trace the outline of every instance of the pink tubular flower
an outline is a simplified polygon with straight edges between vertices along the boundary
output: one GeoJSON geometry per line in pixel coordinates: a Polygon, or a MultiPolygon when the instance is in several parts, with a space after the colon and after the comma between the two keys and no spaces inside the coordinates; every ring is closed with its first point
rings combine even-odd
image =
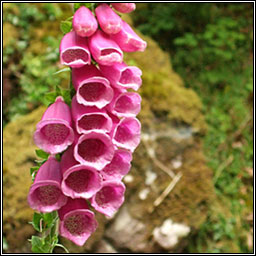
{"type": "Polygon", "coordinates": [[[80,37],[76,35],[75,31],[71,31],[65,35],[64,36],[61,41],[59,49],[60,53],[60,58],[61,64],[67,65],[73,68],[78,68],[91,63],[91,59],[90,52],[88,48],[87,41],[85,38],[80,37]]]}
{"type": "Polygon", "coordinates": [[[60,218],[60,222],[59,231],[60,235],[66,238],[74,243],[79,246],[83,246],[87,240],[96,229],[98,225],[93,212],[89,210],[88,205],[84,199],[74,199],[68,198],[68,201],[58,212],[60,218]]]}
{"type": "Polygon", "coordinates": [[[122,21],[122,28],[120,32],[111,36],[110,38],[116,42],[119,46],[122,51],[129,52],[144,51],[147,45],[146,41],[142,40],[133,30],[125,21],[122,21]]]}
{"type": "Polygon", "coordinates": [[[112,217],[114,213],[118,210],[124,201],[125,185],[120,181],[114,180],[110,180],[112,181],[104,181],[102,187],[91,199],[91,204],[94,208],[96,211],[100,212],[109,217],[112,217]]]}
{"type": "Polygon", "coordinates": [[[110,132],[112,128],[112,121],[110,117],[107,114],[105,110],[101,110],[95,107],[86,107],[83,105],[78,103],[75,95],[72,100],[71,110],[74,123],[75,123],[76,129],[78,133],[85,133],[89,131],[97,131],[110,132]]]}
{"type": "Polygon", "coordinates": [[[87,199],[93,196],[101,187],[101,178],[97,170],[90,166],[82,165],[74,159],[73,154],[73,147],[71,146],[63,155],[61,159],[61,170],[63,175],[63,179],[61,185],[62,192],[67,196],[74,198],[79,198],[79,197],[87,199]]]}
{"type": "Polygon", "coordinates": [[[95,66],[91,65],[87,65],[83,67],[78,69],[72,69],[72,79],[74,87],[77,92],[77,102],[86,106],[94,106],[101,109],[105,106],[110,103],[113,97],[113,90],[110,85],[109,81],[105,78],[95,66]]]}
{"type": "Polygon", "coordinates": [[[62,194],[61,187],[61,182],[62,176],[59,163],[54,156],[50,156],[46,162],[41,166],[36,175],[34,182],[31,187],[28,196],[28,202],[31,208],[40,212],[51,212],[57,210],[65,204],[68,198],[62,194]]]}
{"type": "Polygon", "coordinates": [[[121,92],[123,93],[118,93],[114,99],[109,105],[108,108],[113,114],[118,116],[119,117],[134,117],[140,112],[141,106],[141,98],[139,94],[132,92],[121,92]]]}
{"type": "Polygon", "coordinates": [[[73,28],[74,30],[77,34],[78,35],[82,37],[89,37],[93,35],[97,29],[98,28],[98,24],[96,19],[92,12],[86,7],[85,6],[81,6],[75,13],[73,19],[73,28]]]}
{"type": "Polygon", "coordinates": [[[100,4],[95,10],[96,16],[101,28],[105,33],[110,34],[115,34],[119,32],[121,30],[122,26],[122,19],[110,8],[108,4],[102,3],[104,4],[100,4]]]}
{"type": "Polygon", "coordinates": [[[72,144],[74,140],[74,133],[71,127],[72,123],[70,110],[68,105],[66,104],[61,96],[56,98],[54,103],[48,107],[43,116],[41,120],[37,125],[37,128],[34,134],[34,138],[35,144],[46,152],[52,154],[56,154],[61,152],[65,150],[68,146],[72,144]]]}
{"type": "Polygon", "coordinates": [[[113,157],[114,153],[114,146],[109,136],[101,132],[97,132],[93,131],[84,134],[79,137],[77,142],[74,148],[74,156],[76,160],[82,164],[93,167],[98,170],[100,170],[105,167],[108,163],[110,163],[113,157]]]}
{"type": "Polygon", "coordinates": [[[122,63],[118,63],[111,66],[109,66],[99,65],[100,69],[102,73],[110,82],[114,87],[119,88],[132,89],[137,91],[140,87],[142,83],[141,77],[142,73],[140,69],[138,67],[134,66],[127,66],[124,62],[122,63]]]}
{"type": "MultiPolygon", "coordinates": [[[[92,35],[89,39],[89,45],[90,51],[92,55],[96,62],[102,65],[106,65],[110,66],[116,63],[121,63],[123,60],[123,53],[116,42],[112,40],[109,36],[102,31],[101,30],[97,30],[97,32],[92,35]]],[[[120,31],[118,34],[121,33],[120,31]]]]}
{"type": "Polygon", "coordinates": [[[122,13],[129,13],[135,10],[136,8],[136,4],[134,3],[111,3],[111,4],[115,10],[116,10],[122,13]]]}
{"type": "Polygon", "coordinates": [[[103,169],[101,173],[104,179],[107,180],[121,180],[129,171],[131,167],[132,155],[133,154],[129,151],[128,151],[121,149],[117,149],[115,152],[114,156],[110,164],[109,164],[103,169]]]}
{"type": "Polygon", "coordinates": [[[113,132],[113,140],[112,138],[113,143],[117,146],[131,151],[132,152],[135,150],[138,145],[140,141],[140,135],[141,125],[137,118],[129,117],[131,118],[123,118],[118,124],[115,128],[113,132]]]}

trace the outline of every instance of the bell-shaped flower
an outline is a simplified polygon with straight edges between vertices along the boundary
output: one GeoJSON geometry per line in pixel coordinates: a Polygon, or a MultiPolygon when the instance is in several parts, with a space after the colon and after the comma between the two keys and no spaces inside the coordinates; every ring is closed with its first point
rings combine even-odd
{"type": "Polygon", "coordinates": [[[110,137],[108,135],[101,132],[91,131],[80,136],[75,144],[74,151],[74,156],[77,161],[84,165],[85,165],[93,167],[98,170],[102,170],[108,163],[110,163],[113,157],[114,153],[114,146],[112,142],[110,137]]]}
{"type": "Polygon", "coordinates": [[[91,63],[91,58],[87,43],[87,39],[81,37],[77,35],[75,31],[71,31],[65,35],[64,36],[61,41],[59,49],[60,53],[60,58],[61,64],[70,66],[70,67],[74,68],[78,68],[91,63]]]}
{"type": "Polygon", "coordinates": [[[41,121],[37,124],[35,133],[34,134],[34,138],[35,144],[46,152],[52,154],[56,154],[61,152],[65,150],[68,146],[72,144],[74,140],[74,133],[72,127],[72,123],[70,107],[66,104],[61,96],[59,96],[52,105],[49,106],[43,115],[41,121]]]}
{"type": "Polygon", "coordinates": [[[72,79],[74,87],[77,92],[76,98],[78,103],[87,106],[94,106],[100,109],[104,107],[112,101],[113,95],[113,90],[109,82],[94,65],[87,65],[77,69],[72,69],[72,79]]]}
{"type": "Polygon", "coordinates": [[[74,96],[72,100],[71,109],[71,111],[73,119],[76,129],[79,134],[88,132],[89,131],[101,131],[107,133],[111,131],[112,127],[112,121],[110,117],[108,115],[105,110],[96,108],[97,107],[87,107],[77,102],[76,96],[74,96]]]}
{"type": "Polygon", "coordinates": [[[121,30],[122,26],[122,20],[119,15],[118,15],[110,8],[108,4],[104,3],[102,4],[100,4],[95,10],[96,16],[100,26],[103,31],[108,34],[115,34],[119,32],[121,30]]]}
{"type": "Polygon", "coordinates": [[[113,136],[112,140],[114,144],[118,147],[129,150],[133,152],[139,144],[140,143],[140,139],[141,125],[138,119],[137,119],[133,117],[128,117],[130,118],[123,118],[115,127],[113,131],[113,136]]]}
{"type": "Polygon", "coordinates": [[[93,35],[96,31],[98,27],[98,24],[96,19],[92,12],[86,7],[85,6],[81,6],[75,13],[73,19],[73,28],[77,35],[81,36],[82,37],[89,37],[93,35]]]}
{"type": "Polygon", "coordinates": [[[126,92],[118,91],[120,92],[115,92],[115,94],[114,98],[110,104],[108,106],[108,110],[118,117],[134,117],[140,112],[141,106],[141,97],[138,93],[130,92],[126,92]]]}
{"type": "Polygon", "coordinates": [[[144,51],[147,45],[146,41],[142,40],[125,21],[122,21],[122,28],[120,32],[111,36],[110,38],[114,40],[119,46],[122,51],[129,52],[144,51]]]}
{"type": "Polygon", "coordinates": [[[112,217],[115,213],[120,207],[123,203],[124,201],[125,185],[120,181],[116,180],[113,180],[109,181],[104,181],[102,185],[102,188],[90,199],[91,203],[95,210],[109,217],[112,217]]]}
{"type": "Polygon", "coordinates": [[[62,156],[60,166],[61,164],[61,170],[63,175],[63,179],[61,185],[62,192],[67,196],[74,198],[83,198],[87,199],[93,196],[101,187],[101,178],[99,174],[96,169],[90,166],[82,165],[74,159],[73,154],[74,149],[72,145],[62,156]]]}
{"type": "Polygon", "coordinates": [[[127,66],[124,62],[122,63],[118,63],[111,66],[109,66],[99,65],[100,70],[103,75],[108,79],[113,86],[117,88],[132,89],[136,91],[139,89],[142,83],[142,79],[141,78],[142,72],[138,67],[134,66],[127,66]]]}
{"type": "Polygon", "coordinates": [[[98,225],[97,221],[96,221],[94,213],[90,211],[87,203],[85,199],[73,199],[69,198],[67,202],[58,212],[60,220],[59,228],[59,232],[61,236],[66,238],[74,243],[79,246],[83,246],[87,240],[96,229],[98,225]]]}
{"type": "MultiPolygon", "coordinates": [[[[89,48],[91,53],[93,57],[96,62],[102,65],[106,65],[110,66],[116,63],[121,63],[123,60],[123,52],[115,41],[111,39],[109,35],[100,30],[97,30],[88,40],[89,44],[89,48]]],[[[121,33],[122,29],[117,35],[121,33]]]]}
{"type": "Polygon", "coordinates": [[[111,162],[104,168],[100,174],[102,175],[105,180],[121,180],[129,171],[131,167],[132,155],[133,154],[129,151],[121,149],[117,149],[111,162]]]}
{"type": "Polygon", "coordinates": [[[115,10],[116,10],[122,13],[129,13],[135,10],[136,8],[136,4],[134,3],[111,3],[111,4],[115,10]]]}
{"type": "Polygon", "coordinates": [[[54,211],[60,209],[67,201],[67,197],[62,193],[61,188],[61,184],[62,176],[60,168],[60,163],[56,160],[54,156],[50,156],[46,162],[40,167],[36,175],[34,182],[30,188],[28,196],[28,202],[31,208],[37,211],[45,213],[54,211]]]}

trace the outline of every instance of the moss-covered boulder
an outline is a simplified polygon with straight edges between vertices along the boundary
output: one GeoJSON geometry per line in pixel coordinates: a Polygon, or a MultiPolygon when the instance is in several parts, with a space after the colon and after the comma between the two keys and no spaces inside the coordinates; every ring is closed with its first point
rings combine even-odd
{"type": "MultiPolygon", "coordinates": [[[[100,226],[99,230],[89,239],[85,247],[76,247],[62,238],[62,242],[68,246],[71,252],[103,252],[107,250],[122,252],[179,252],[186,244],[185,236],[196,231],[205,219],[207,210],[213,194],[211,179],[211,171],[206,167],[204,157],[201,151],[200,135],[203,135],[206,130],[201,103],[197,95],[190,89],[186,89],[183,85],[182,79],[174,72],[171,66],[169,56],[158,47],[157,43],[147,37],[142,36],[148,43],[148,49],[143,53],[133,53],[126,56],[126,62],[131,65],[136,65],[143,70],[143,84],[140,90],[142,97],[142,110],[138,117],[142,124],[142,142],[133,155],[132,169],[124,180],[127,187],[125,203],[115,217],[108,221],[101,215],[97,215],[100,226]]],[[[4,195],[4,209],[3,228],[9,247],[10,252],[29,248],[27,240],[34,232],[29,222],[32,217],[32,212],[27,203],[27,195],[31,182],[29,171],[35,158],[32,136],[36,125],[46,108],[42,107],[33,112],[10,123],[4,128],[4,171],[3,175],[4,195]]]]}

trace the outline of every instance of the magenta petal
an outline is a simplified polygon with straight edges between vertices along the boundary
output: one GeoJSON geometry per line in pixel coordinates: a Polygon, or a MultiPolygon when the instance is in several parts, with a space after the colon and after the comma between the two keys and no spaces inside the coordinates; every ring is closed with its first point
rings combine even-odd
{"type": "Polygon", "coordinates": [[[134,3],[111,3],[111,4],[115,10],[116,10],[122,13],[129,13],[135,10],[136,8],[136,4],[134,3]]]}
{"type": "Polygon", "coordinates": [[[70,147],[63,155],[61,161],[61,168],[63,175],[62,185],[61,183],[62,192],[67,196],[74,198],[83,198],[87,199],[93,196],[101,187],[101,178],[97,170],[90,166],[82,165],[75,160],[73,156],[73,147],[70,147]]]}
{"type": "Polygon", "coordinates": [[[94,106],[100,109],[110,103],[113,97],[113,90],[110,85],[108,80],[102,76],[100,72],[94,65],[88,65],[81,68],[72,70],[72,79],[74,87],[77,91],[77,95],[76,96],[78,103],[82,104],[86,106],[94,106]]]}
{"type": "Polygon", "coordinates": [[[93,34],[94,35],[89,38],[89,45],[90,51],[92,55],[96,62],[102,65],[112,65],[116,63],[121,63],[123,60],[123,53],[116,42],[112,40],[111,39],[108,35],[103,32],[104,31],[97,30],[97,32],[93,34]]]}
{"type": "Polygon", "coordinates": [[[142,73],[140,69],[138,67],[134,66],[127,66],[124,62],[122,63],[118,63],[111,66],[107,66],[101,65],[99,66],[102,73],[111,83],[114,86],[118,88],[132,89],[137,91],[140,87],[142,83],[142,81],[141,77],[142,73]]]}
{"type": "Polygon", "coordinates": [[[124,21],[122,23],[122,28],[120,32],[111,36],[110,38],[114,40],[119,46],[122,51],[129,52],[144,51],[147,45],[147,43],[138,36],[128,24],[124,21]]]}
{"type": "Polygon", "coordinates": [[[68,146],[72,144],[74,140],[74,134],[73,130],[71,126],[71,113],[68,105],[64,102],[62,97],[57,97],[55,103],[49,106],[45,112],[41,120],[37,125],[37,128],[34,134],[34,138],[35,144],[46,152],[52,154],[56,154],[61,152],[65,150],[68,146]]]}
{"type": "Polygon", "coordinates": [[[117,146],[131,151],[132,152],[134,151],[140,142],[140,137],[141,125],[138,119],[131,117],[129,118],[123,118],[115,128],[114,132],[113,133],[113,143],[117,146]]]}
{"type": "Polygon", "coordinates": [[[103,182],[102,188],[91,198],[91,204],[94,208],[96,211],[100,212],[109,217],[112,217],[115,212],[117,211],[124,201],[124,198],[125,188],[124,184],[120,181],[110,180],[112,181],[107,181],[103,182]]]}
{"type": "Polygon", "coordinates": [[[119,149],[117,150],[116,150],[113,158],[110,164],[109,164],[103,169],[101,173],[104,179],[109,180],[113,179],[116,180],[121,180],[129,171],[131,167],[132,155],[133,154],[129,151],[123,150],[124,149],[119,149]]]}
{"type": "Polygon", "coordinates": [[[88,209],[88,205],[84,199],[73,199],[69,198],[67,204],[61,208],[58,212],[60,217],[60,222],[59,231],[60,235],[66,238],[74,243],[79,246],[83,246],[87,240],[96,229],[98,225],[93,212],[88,209]]]}
{"type": "Polygon", "coordinates": [[[65,35],[64,36],[61,41],[59,51],[60,49],[60,56],[61,64],[67,65],[73,68],[78,68],[91,63],[91,58],[87,43],[87,39],[77,36],[74,30],[65,35]]]}
{"type": "Polygon", "coordinates": [[[109,111],[111,111],[111,112],[119,117],[134,117],[140,112],[141,106],[141,98],[139,94],[131,92],[126,92],[119,94],[111,103],[109,106],[109,111]]]}
{"type": "Polygon", "coordinates": [[[52,155],[40,168],[32,185],[29,192],[28,197],[28,202],[31,208],[37,211],[42,212],[51,212],[57,210],[65,204],[67,200],[67,197],[63,195],[60,185],[62,177],[59,163],[52,155]]]}
{"type": "Polygon", "coordinates": [[[110,163],[113,157],[114,153],[114,146],[109,136],[103,133],[99,132],[92,131],[87,133],[80,136],[74,148],[74,156],[76,160],[82,164],[93,167],[98,170],[100,170],[105,167],[108,163],[110,163]]]}
{"type": "Polygon", "coordinates": [[[95,10],[96,16],[101,28],[105,33],[110,34],[115,34],[119,32],[121,30],[122,26],[122,20],[107,4],[103,3],[104,4],[100,4],[95,10]]]}
{"type": "Polygon", "coordinates": [[[73,28],[77,34],[78,35],[82,37],[88,37],[95,33],[98,27],[98,24],[96,19],[92,12],[87,8],[85,6],[81,6],[75,13],[73,19],[73,28]]]}
{"type": "Polygon", "coordinates": [[[110,132],[112,128],[112,121],[110,117],[107,114],[105,110],[101,110],[95,107],[86,107],[83,105],[78,103],[75,95],[72,100],[71,110],[73,119],[78,133],[85,133],[89,131],[97,131],[110,132]]]}

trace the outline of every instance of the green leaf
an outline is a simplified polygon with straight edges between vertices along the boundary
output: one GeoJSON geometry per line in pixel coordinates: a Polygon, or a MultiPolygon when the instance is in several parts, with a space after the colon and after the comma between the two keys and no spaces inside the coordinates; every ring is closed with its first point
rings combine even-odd
{"type": "Polygon", "coordinates": [[[31,175],[39,169],[39,166],[34,166],[36,167],[31,167],[30,170],[30,175],[31,175]]]}
{"type": "Polygon", "coordinates": [[[74,6],[74,10],[76,11],[82,6],[84,6],[92,10],[95,4],[93,3],[75,3],[74,6]]]}
{"type": "Polygon", "coordinates": [[[71,105],[71,99],[70,90],[62,89],[61,92],[61,94],[65,102],[69,105],[71,105]]]}
{"type": "Polygon", "coordinates": [[[57,213],[55,210],[54,212],[48,213],[43,214],[43,219],[45,224],[45,228],[48,229],[52,227],[55,223],[58,217],[57,213]]]}
{"type": "Polygon", "coordinates": [[[46,93],[44,96],[46,101],[48,102],[48,105],[55,102],[56,97],[58,96],[56,92],[57,91],[53,91],[53,92],[46,93]]]}
{"type": "Polygon", "coordinates": [[[43,219],[42,214],[38,213],[35,212],[33,218],[32,222],[31,223],[35,230],[39,232],[43,232],[42,231],[41,229],[42,229],[41,225],[42,227],[42,222],[41,220],[43,219]]]}
{"type": "Polygon", "coordinates": [[[61,21],[60,26],[60,28],[64,35],[65,34],[66,34],[70,32],[72,28],[72,23],[73,22],[69,21],[65,20],[67,21],[61,21]]]}
{"type": "Polygon", "coordinates": [[[36,154],[39,158],[46,159],[48,159],[49,154],[40,149],[36,150],[35,149],[36,154]]]}
{"type": "Polygon", "coordinates": [[[70,69],[71,68],[68,67],[64,68],[52,74],[54,75],[64,72],[70,71],[70,69]]]}
{"type": "Polygon", "coordinates": [[[37,236],[32,236],[31,242],[32,244],[32,252],[37,253],[49,253],[51,249],[51,244],[47,243],[44,243],[44,240],[41,238],[37,236]]]}

